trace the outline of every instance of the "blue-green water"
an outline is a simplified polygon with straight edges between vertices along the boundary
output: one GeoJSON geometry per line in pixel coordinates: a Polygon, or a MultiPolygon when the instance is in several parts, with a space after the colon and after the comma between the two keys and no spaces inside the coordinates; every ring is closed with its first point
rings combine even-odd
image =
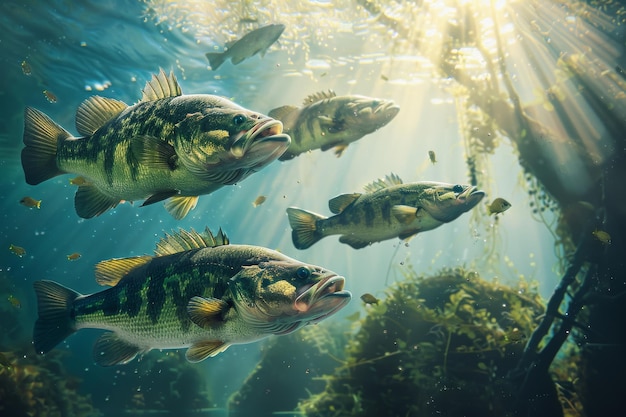
{"type": "MultiPolygon", "coordinates": [[[[349,315],[368,311],[358,297],[367,292],[384,299],[386,290],[410,270],[426,276],[445,268],[464,267],[478,272],[483,278],[515,286],[519,280],[536,281],[541,294],[548,298],[563,272],[563,247],[555,245],[558,211],[539,211],[532,181],[525,181],[517,150],[502,131],[472,129],[465,102],[452,77],[442,74],[439,32],[428,32],[418,46],[405,36],[412,24],[405,21],[394,29],[355,2],[270,3],[265,4],[196,2],[172,4],[142,1],[4,1],[0,7],[0,114],[0,166],[3,174],[0,183],[0,312],[11,318],[0,350],[27,355],[37,308],[32,283],[41,279],[53,280],[86,294],[102,290],[94,280],[94,265],[102,260],[151,253],[162,234],[177,229],[224,229],[231,241],[276,249],[296,259],[327,267],[343,275],[354,300],[343,310],[318,325],[350,330],[349,315]],[[277,161],[235,185],[200,197],[197,207],[182,221],[173,220],[160,203],[145,207],[125,204],[87,221],[77,216],[72,203],[76,187],[68,183],[72,175],[63,175],[33,187],[26,184],[20,162],[24,106],[36,107],[74,134],[74,116],[79,103],[95,94],[135,104],[145,83],[160,68],[174,71],[184,92],[222,95],[249,109],[264,113],[286,104],[299,105],[310,94],[331,89],[340,95],[357,94],[394,100],[401,107],[398,116],[387,125],[349,146],[339,158],[331,151],[313,151],[286,162],[277,161]],[[408,242],[389,240],[356,250],[329,236],[303,252],[294,248],[285,209],[292,205],[328,215],[328,200],[340,194],[360,192],[364,185],[393,172],[408,182],[425,180],[455,183],[470,183],[471,172],[467,163],[471,133],[495,138],[493,150],[482,153],[478,185],[488,194],[478,207],[449,224],[416,236],[408,242]],[[237,66],[229,62],[212,72],[204,55],[263,23],[282,22],[288,25],[282,39],[263,56],[255,55],[237,66]],[[506,198],[513,207],[498,217],[487,215],[485,205],[497,197],[506,198]],[[42,201],[40,209],[23,207],[19,202],[25,195],[42,201]],[[8,249],[11,244],[23,247],[27,253],[19,258],[8,249]],[[260,194],[268,198],[261,206],[252,204],[260,194]],[[438,163],[429,162],[429,150],[436,151],[438,163]],[[72,252],[82,255],[76,261],[66,259],[72,252]],[[52,103],[43,91],[55,94],[52,103]]],[[[589,150],[600,164],[611,156],[605,127],[569,83],[559,81],[559,64],[531,64],[513,59],[522,41],[510,32],[536,26],[539,33],[526,32],[538,42],[556,44],[566,53],[588,52],[612,69],[622,48],[591,37],[582,39],[572,35],[595,27],[564,11],[551,24],[544,16],[504,15],[500,33],[510,53],[510,74],[529,113],[555,130],[557,136],[572,129],[589,135],[589,150]],[[572,121],[559,124],[552,106],[543,96],[551,87],[573,102],[564,102],[572,121]],[[549,29],[554,24],[549,41],[541,34],[549,29]],[[598,44],[612,46],[599,51],[598,44]]],[[[89,395],[94,409],[109,416],[131,411],[124,405],[131,389],[141,393],[141,385],[153,387],[158,378],[141,369],[137,361],[116,368],[99,368],[92,362],[91,347],[100,331],[84,329],[56,347],[67,373],[80,380],[79,393],[89,395]]],[[[212,396],[207,408],[226,409],[228,397],[237,391],[259,360],[263,342],[233,346],[223,354],[195,365],[212,396]]],[[[575,155],[552,150],[548,142],[546,149],[574,197],[591,183],[575,155]]],[[[436,2],[428,2],[429,17],[457,19],[454,11],[442,12],[436,2]]],[[[478,74],[485,63],[468,53],[467,66],[478,74]]],[[[393,3],[385,16],[402,21],[399,4],[393,3]]],[[[432,31],[438,27],[431,21],[418,23],[432,31]]],[[[486,49],[495,47],[486,32],[486,49]]],[[[159,409],[160,405],[143,404],[146,409],[159,409]]],[[[613,95],[622,90],[617,82],[613,95]]]]}

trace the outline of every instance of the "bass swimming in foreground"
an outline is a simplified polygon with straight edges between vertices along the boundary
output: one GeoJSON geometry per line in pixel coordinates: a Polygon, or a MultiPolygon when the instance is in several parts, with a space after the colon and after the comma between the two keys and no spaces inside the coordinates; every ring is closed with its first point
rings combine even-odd
{"type": "Polygon", "coordinates": [[[138,355],[153,349],[176,349],[187,348],[186,357],[190,362],[198,362],[224,351],[231,345],[253,342],[273,334],[280,335],[291,333],[308,324],[319,322],[343,308],[351,299],[351,294],[343,289],[345,279],[326,269],[297,261],[270,249],[247,245],[230,245],[222,230],[215,236],[208,229],[203,233],[181,231],[161,239],[153,256],[142,256],[104,261],[96,265],[96,281],[111,288],[89,295],[82,295],[53,281],[38,281],[33,284],[37,295],[39,315],[34,328],[34,348],[40,355],[47,352],[80,328],[96,328],[110,330],[99,338],[94,347],[94,360],[98,365],[107,366],[127,363],[138,355]]]}
{"type": "Polygon", "coordinates": [[[331,235],[341,235],[339,241],[357,249],[365,247],[373,243],[394,238],[407,239],[420,232],[431,230],[454,220],[477,205],[484,196],[484,192],[471,185],[457,185],[434,182],[419,182],[403,184],[398,176],[391,174],[384,179],[380,179],[365,187],[366,193],[344,194],[329,200],[329,209],[336,215],[329,218],[294,207],[287,208],[288,219],[292,228],[292,238],[295,248],[306,249],[322,238],[331,235]]]}
{"type": "Polygon", "coordinates": [[[21,156],[26,182],[35,185],[61,174],[74,173],[84,177],[75,196],[75,210],[81,218],[93,218],[116,206],[122,201],[145,200],[143,206],[166,200],[166,209],[177,219],[183,218],[196,204],[199,195],[208,194],[225,185],[231,185],[258,171],[282,155],[289,146],[290,137],[283,133],[282,122],[244,108],[224,98],[206,94],[184,95],[173,73],[168,76],[162,69],[144,88],[141,101],[131,106],[117,100],[95,96],[84,101],[76,112],[76,128],[82,137],[76,138],[37,109],[27,107],[25,111],[24,148],[21,156]]]}

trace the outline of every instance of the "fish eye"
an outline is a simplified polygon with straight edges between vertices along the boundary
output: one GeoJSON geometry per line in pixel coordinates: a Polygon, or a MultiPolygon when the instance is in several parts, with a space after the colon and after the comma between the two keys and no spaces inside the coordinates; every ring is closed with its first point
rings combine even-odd
{"type": "Polygon", "coordinates": [[[456,185],[452,188],[453,192],[457,193],[461,193],[463,190],[463,186],[459,185],[456,185]]]}
{"type": "Polygon", "coordinates": [[[233,122],[235,125],[239,125],[243,124],[246,120],[246,118],[245,116],[241,114],[238,114],[233,117],[233,122]]]}
{"type": "Polygon", "coordinates": [[[299,267],[296,271],[296,278],[304,280],[310,278],[311,274],[311,270],[309,268],[305,267],[299,267]]]}

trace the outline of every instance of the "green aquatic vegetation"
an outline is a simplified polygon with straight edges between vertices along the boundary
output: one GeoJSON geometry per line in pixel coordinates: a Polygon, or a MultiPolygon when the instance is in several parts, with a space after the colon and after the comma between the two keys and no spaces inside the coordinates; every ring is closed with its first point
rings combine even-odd
{"type": "MultiPolygon", "coordinates": [[[[379,304],[368,306],[366,315],[360,320],[358,328],[346,347],[346,360],[326,380],[326,389],[303,402],[299,408],[309,416],[362,416],[379,415],[422,416],[438,414],[450,416],[500,416],[513,415],[515,388],[509,382],[506,373],[517,365],[526,340],[534,329],[537,320],[545,311],[538,293],[525,283],[515,288],[485,281],[474,272],[457,268],[444,270],[430,277],[420,277],[409,269],[405,280],[396,283],[387,290],[387,295],[379,304]]],[[[561,410],[553,387],[551,393],[540,405],[548,410],[561,410]]]]}
{"type": "Polygon", "coordinates": [[[61,363],[62,354],[57,351],[50,354],[44,358],[33,354],[26,355],[13,352],[4,352],[2,363],[0,367],[0,416],[63,417],[96,417],[101,414],[93,408],[91,398],[79,393],[81,380],[67,373],[61,363]]]}

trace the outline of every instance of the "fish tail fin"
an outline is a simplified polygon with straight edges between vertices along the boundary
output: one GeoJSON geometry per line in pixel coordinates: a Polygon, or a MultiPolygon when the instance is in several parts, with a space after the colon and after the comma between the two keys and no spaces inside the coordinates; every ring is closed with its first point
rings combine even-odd
{"type": "Polygon", "coordinates": [[[34,347],[37,353],[43,354],[49,351],[66,338],[76,331],[75,322],[71,314],[74,301],[82,295],[53,281],[37,281],[33,284],[37,296],[38,310],[38,318],[35,324],[33,338],[34,347]]]}
{"type": "Polygon", "coordinates": [[[297,249],[306,249],[314,244],[325,236],[317,227],[317,221],[327,219],[324,216],[294,207],[287,208],[288,219],[292,229],[292,238],[294,245],[297,249]]]}
{"type": "Polygon", "coordinates": [[[222,65],[225,60],[225,55],[224,53],[216,52],[210,52],[205,54],[205,55],[209,61],[212,70],[216,70],[222,65]]]}
{"type": "Polygon", "coordinates": [[[26,145],[21,154],[22,165],[25,173],[26,182],[31,185],[35,185],[54,177],[65,173],[58,168],[56,160],[58,144],[59,142],[72,137],[72,135],[43,113],[33,108],[26,107],[24,115],[24,136],[23,140],[26,145]]]}

